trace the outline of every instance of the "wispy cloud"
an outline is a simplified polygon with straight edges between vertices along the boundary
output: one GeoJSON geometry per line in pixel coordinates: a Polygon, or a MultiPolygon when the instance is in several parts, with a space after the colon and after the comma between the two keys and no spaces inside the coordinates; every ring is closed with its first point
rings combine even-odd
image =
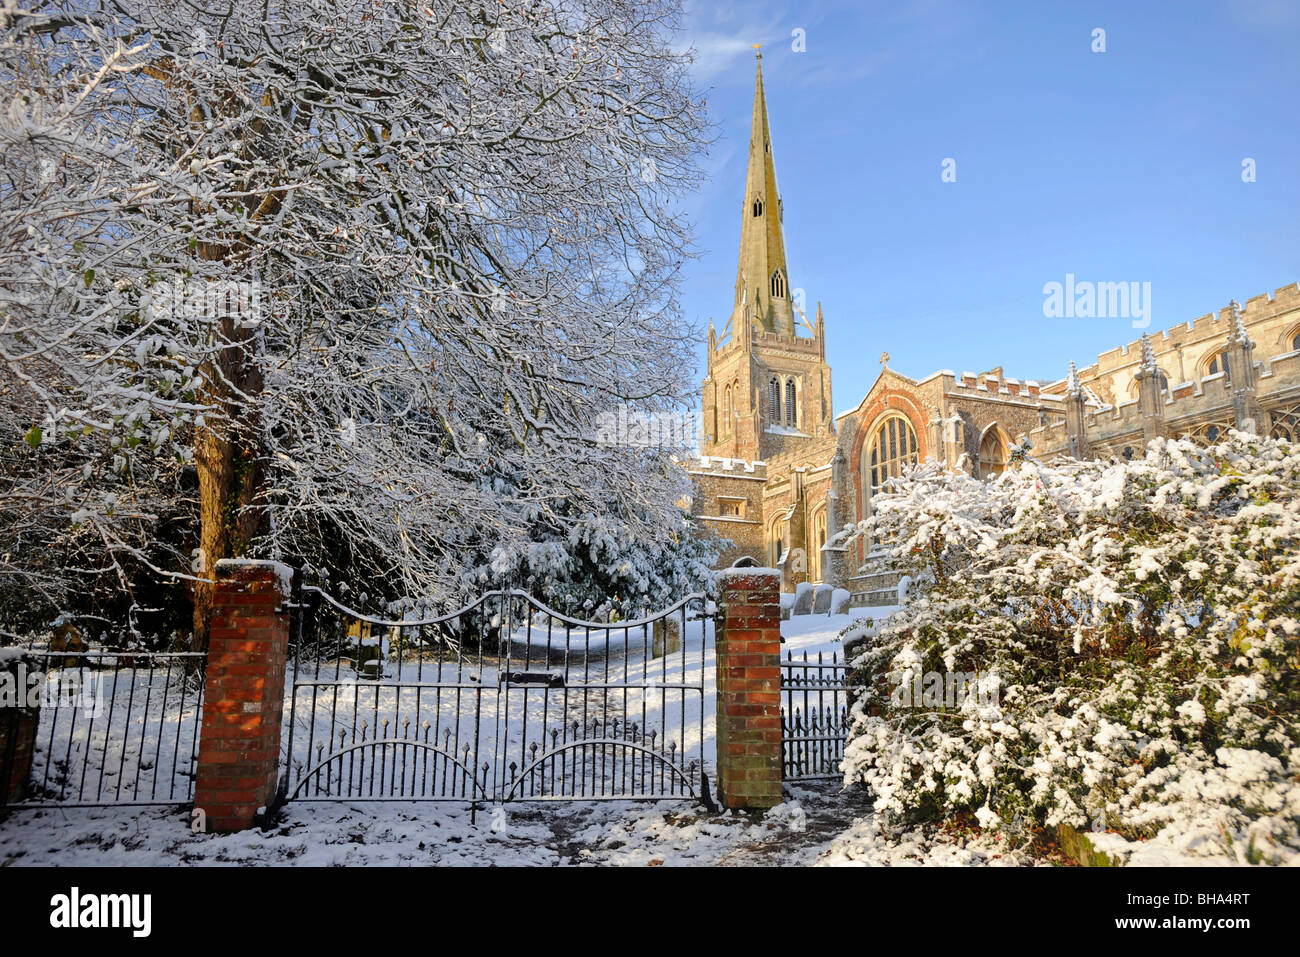
{"type": "Polygon", "coordinates": [[[694,54],[692,72],[696,80],[701,82],[710,80],[731,68],[739,56],[750,51],[751,47],[745,38],[727,35],[703,34],[692,34],[688,46],[694,54]]]}
{"type": "MultiPolygon", "coordinates": [[[[688,2],[685,6],[684,30],[680,50],[690,49],[694,54],[692,73],[697,82],[704,83],[726,74],[747,56],[752,55],[754,43],[766,45],[789,40],[789,27],[782,25],[788,17],[788,6],[776,4],[765,4],[759,12],[734,3],[688,2]]],[[[750,76],[738,73],[748,82],[750,76]]]]}
{"type": "Polygon", "coordinates": [[[1300,26],[1300,5],[1293,0],[1234,0],[1229,8],[1236,19],[1253,25],[1275,27],[1300,26]]]}

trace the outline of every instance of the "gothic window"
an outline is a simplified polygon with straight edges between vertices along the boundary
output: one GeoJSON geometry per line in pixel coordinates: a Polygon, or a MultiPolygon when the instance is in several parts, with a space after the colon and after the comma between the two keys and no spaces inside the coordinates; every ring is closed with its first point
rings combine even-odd
{"type": "Polygon", "coordinates": [[[762,200],[757,198],[753,201],[752,210],[752,215],[755,217],[760,217],[763,212],[763,204],[762,200]]]}
{"type": "Polygon", "coordinates": [[[1227,429],[1232,427],[1233,423],[1224,421],[1223,422],[1203,424],[1192,430],[1183,434],[1182,437],[1190,440],[1199,447],[1206,447],[1213,445],[1223,437],[1227,429]]]}
{"type": "Polygon", "coordinates": [[[918,464],[919,454],[916,433],[909,421],[900,415],[893,415],[880,424],[871,439],[868,455],[864,458],[865,472],[869,490],[872,495],[889,479],[899,476],[905,468],[918,464]]]}
{"type": "Polygon", "coordinates": [[[781,386],[779,380],[775,377],[771,377],[769,384],[769,421],[774,425],[779,425],[781,422],[781,386]]]}
{"type": "Polygon", "coordinates": [[[1214,375],[1220,373],[1224,373],[1224,378],[1226,383],[1230,384],[1230,376],[1228,362],[1228,354],[1226,350],[1211,357],[1206,367],[1206,371],[1208,375],[1214,375]]]}
{"type": "Polygon", "coordinates": [[[1298,332],[1291,338],[1291,351],[1300,351],[1300,332],[1298,332]]]}
{"type": "Polygon", "coordinates": [[[1272,414],[1272,424],[1270,434],[1274,438],[1295,443],[1300,441],[1300,405],[1289,409],[1278,410],[1272,414]]]}
{"type": "Polygon", "coordinates": [[[771,280],[771,288],[773,298],[785,298],[785,283],[784,278],[779,270],[773,273],[771,280]]]}
{"type": "Polygon", "coordinates": [[[769,544],[770,552],[768,562],[769,566],[774,568],[779,567],[784,550],[784,544],[781,535],[781,523],[778,521],[771,526],[769,536],[769,544]]]}
{"type": "Polygon", "coordinates": [[[745,503],[743,499],[723,496],[718,498],[718,515],[724,517],[744,517],[745,511],[744,507],[745,503]]]}
{"type": "Polygon", "coordinates": [[[722,435],[729,435],[732,429],[733,413],[733,393],[732,388],[729,384],[725,389],[724,398],[722,431],[722,435]]]}
{"type": "Polygon", "coordinates": [[[786,424],[792,427],[797,426],[797,416],[796,389],[794,380],[791,378],[786,380],[785,389],[785,402],[786,424]]]}
{"type": "Polygon", "coordinates": [[[1007,456],[1006,447],[996,427],[989,427],[980,444],[979,455],[979,478],[989,478],[1002,473],[1007,468],[1007,456]]]}

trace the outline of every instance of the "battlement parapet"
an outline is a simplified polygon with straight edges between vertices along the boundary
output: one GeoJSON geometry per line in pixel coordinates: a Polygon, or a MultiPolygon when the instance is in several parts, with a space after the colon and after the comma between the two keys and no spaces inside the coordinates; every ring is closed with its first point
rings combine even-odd
{"type": "Polygon", "coordinates": [[[754,461],[718,456],[701,456],[696,460],[690,463],[692,470],[697,471],[734,474],[741,473],[757,477],[762,477],[766,475],[766,462],[759,460],[754,461]]]}

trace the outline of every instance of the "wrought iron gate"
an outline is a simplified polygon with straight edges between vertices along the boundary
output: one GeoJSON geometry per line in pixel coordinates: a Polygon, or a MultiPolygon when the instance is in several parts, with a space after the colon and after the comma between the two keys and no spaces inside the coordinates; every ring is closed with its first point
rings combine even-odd
{"type": "Polygon", "coordinates": [[[290,664],[292,681],[285,733],[283,798],[301,801],[458,801],[474,803],[515,801],[709,799],[704,755],[705,649],[714,625],[703,594],[693,594],[649,618],[615,623],[585,621],[564,616],[519,589],[500,588],[449,614],[412,620],[389,620],[367,615],[341,604],[320,588],[305,585],[293,605],[297,615],[290,664]]]}
{"type": "Polygon", "coordinates": [[[820,652],[813,661],[805,651],[798,661],[787,651],[786,659],[781,662],[781,711],[783,766],[783,778],[787,781],[836,779],[842,776],[840,769],[848,720],[848,704],[845,684],[847,670],[838,653],[832,653],[827,661],[820,652]]]}
{"type": "MultiPolygon", "coordinates": [[[[21,714],[37,722],[32,738],[28,778],[22,798],[7,808],[82,807],[117,805],[168,805],[189,803],[193,796],[197,745],[203,705],[203,652],[86,651],[52,647],[50,641],[31,642],[20,648],[4,649],[18,654],[10,668],[33,707],[6,710],[0,719],[15,722],[0,753],[0,781],[8,782],[18,756],[13,753],[21,714]]],[[[6,795],[0,786],[0,805],[6,795]]]]}

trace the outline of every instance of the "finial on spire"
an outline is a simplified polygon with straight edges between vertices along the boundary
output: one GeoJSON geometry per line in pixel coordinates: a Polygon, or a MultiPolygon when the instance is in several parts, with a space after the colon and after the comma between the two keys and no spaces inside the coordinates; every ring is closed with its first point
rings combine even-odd
{"type": "Polygon", "coordinates": [[[1249,337],[1244,322],[1240,305],[1234,298],[1229,304],[1230,320],[1231,324],[1230,341],[1238,345],[1245,345],[1249,343],[1249,337]]]}
{"type": "Polygon", "coordinates": [[[1075,363],[1072,359],[1069,364],[1066,387],[1067,394],[1072,397],[1076,397],[1082,394],[1082,389],[1075,363]]]}
{"type": "Polygon", "coordinates": [[[1150,337],[1148,334],[1144,333],[1141,340],[1142,344],[1142,368],[1147,372],[1151,374],[1158,374],[1159,371],[1150,337]]]}

